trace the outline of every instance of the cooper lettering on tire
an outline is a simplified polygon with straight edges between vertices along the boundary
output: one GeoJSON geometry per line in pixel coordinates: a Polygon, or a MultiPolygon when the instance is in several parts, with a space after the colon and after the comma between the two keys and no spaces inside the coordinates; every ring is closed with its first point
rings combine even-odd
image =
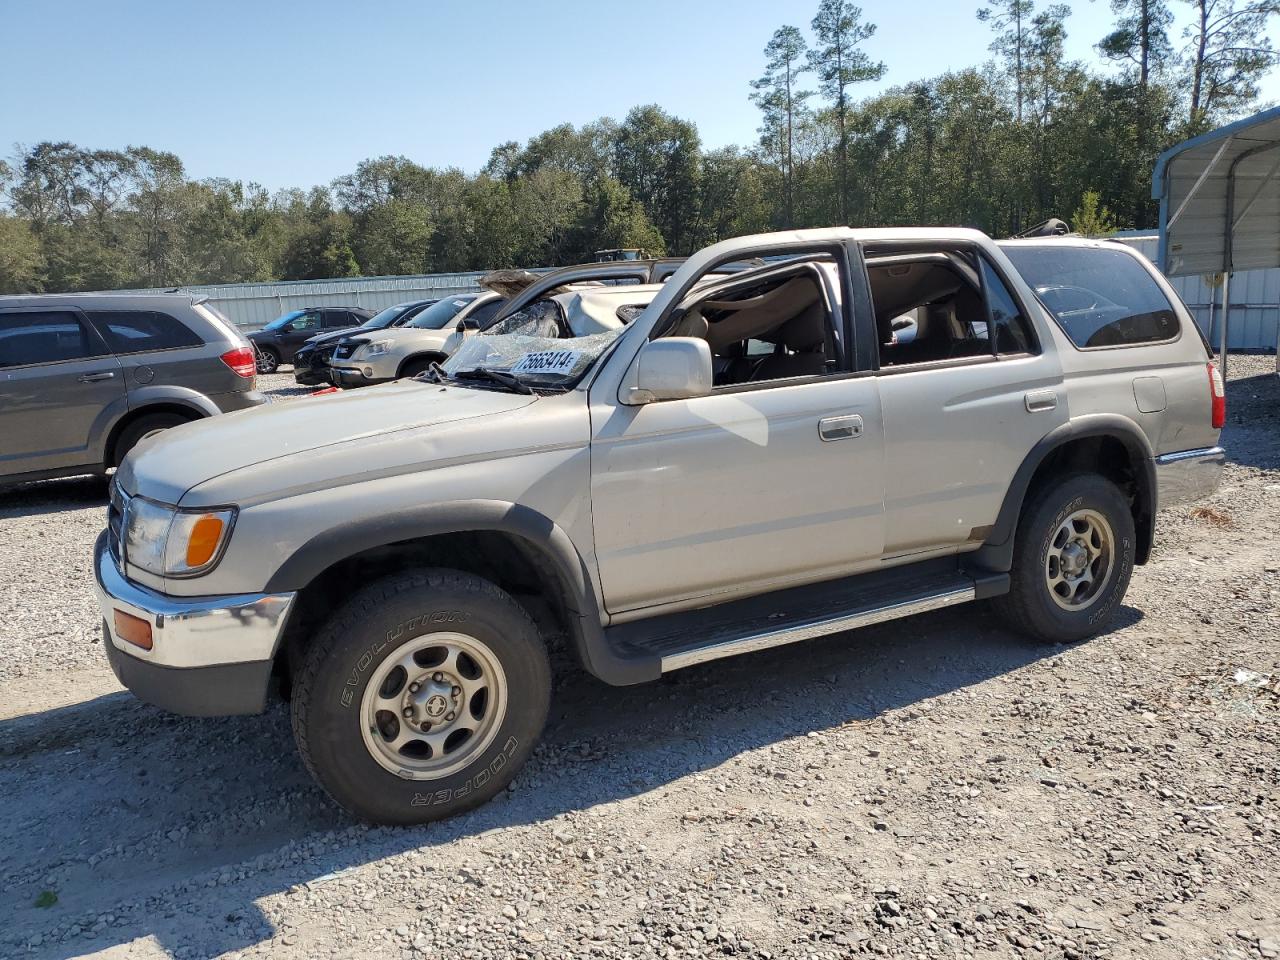
{"type": "Polygon", "coordinates": [[[470,574],[424,569],[392,576],[365,587],[333,615],[305,655],[292,702],[293,729],[304,761],[315,778],[341,806],[370,821],[392,824],[418,823],[450,816],[482,803],[507,786],[529,754],[542,729],[549,701],[550,673],[544,644],[524,609],[496,585],[470,574]]]}

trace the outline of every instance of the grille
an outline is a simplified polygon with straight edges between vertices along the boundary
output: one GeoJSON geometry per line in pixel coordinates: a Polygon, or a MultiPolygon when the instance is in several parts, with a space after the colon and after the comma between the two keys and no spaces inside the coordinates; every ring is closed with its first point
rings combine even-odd
{"type": "Polygon", "coordinates": [[[338,344],[333,351],[332,358],[338,360],[347,359],[351,357],[358,347],[368,341],[358,340],[356,341],[345,341],[338,344]]]}
{"type": "Polygon", "coordinates": [[[122,542],[124,526],[124,518],[129,498],[120,490],[118,482],[112,481],[110,488],[107,522],[108,530],[108,547],[118,566],[123,565],[123,553],[122,542]]]}

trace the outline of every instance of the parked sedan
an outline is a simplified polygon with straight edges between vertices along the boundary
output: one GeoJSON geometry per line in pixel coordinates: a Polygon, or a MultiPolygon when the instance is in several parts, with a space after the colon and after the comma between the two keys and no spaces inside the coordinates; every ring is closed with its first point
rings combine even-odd
{"type": "Polygon", "coordinates": [[[291,363],[297,350],[311,337],[321,332],[336,331],[358,326],[372,317],[375,311],[359,307],[310,307],[289,312],[273,321],[261,330],[250,333],[248,337],[257,354],[257,368],[260,373],[273,373],[283,363],[291,363]]]}
{"type": "Polygon", "coordinates": [[[330,362],[335,348],[344,337],[377,330],[401,327],[438,300],[428,299],[398,304],[384,309],[361,325],[316,335],[307,340],[295,354],[293,361],[295,380],[299,385],[315,385],[331,383],[330,362]]]}

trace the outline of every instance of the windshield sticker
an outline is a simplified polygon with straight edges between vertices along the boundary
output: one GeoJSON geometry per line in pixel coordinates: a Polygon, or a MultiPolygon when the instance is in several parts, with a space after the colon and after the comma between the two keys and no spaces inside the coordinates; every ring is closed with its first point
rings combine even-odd
{"type": "Polygon", "coordinates": [[[453,300],[453,306],[461,308],[461,307],[465,307],[468,301],[464,300],[453,300]]]}
{"type": "Polygon", "coordinates": [[[572,373],[581,356],[580,352],[568,350],[554,350],[525,354],[509,371],[513,373],[544,373],[568,375],[572,373]]]}

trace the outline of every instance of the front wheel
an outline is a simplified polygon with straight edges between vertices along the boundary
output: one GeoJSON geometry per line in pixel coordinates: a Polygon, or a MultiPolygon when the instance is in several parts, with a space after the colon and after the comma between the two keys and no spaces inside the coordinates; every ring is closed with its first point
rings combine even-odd
{"type": "Polygon", "coordinates": [[[445,358],[435,355],[428,355],[411,358],[405,361],[397,374],[397,378],[410,378],[415,377],[424,372],[434,363],[438,363],[445,358]]]}
{"type": "Polygon", "coordinates": [[[304,656],[291,701],[293,730],[304,762],[321,786],[346,810],[371,822],[405,825],[442,819],[478,806],[507,787],[541,735],[549,704],[550,672],[546,651],[534,624],[516,601],[495,585],[474,575],[442,570],[422,570],[391,576],[367,586],[335,613],[304,656]]]}
{"type": "Polygon", "coordinates": [[[995,600],[996,609],[1011,626],[1044,642],[1065,643],[1084,639],[1102,631],[1122,601],[1131,578],[1135,549],[1135,526],[1128,502],[1114,483],[1097,474],[1077,473],[1047,484],[1030,496],[1020,519],[1015,541],[1010,593],[995,600]]]}

